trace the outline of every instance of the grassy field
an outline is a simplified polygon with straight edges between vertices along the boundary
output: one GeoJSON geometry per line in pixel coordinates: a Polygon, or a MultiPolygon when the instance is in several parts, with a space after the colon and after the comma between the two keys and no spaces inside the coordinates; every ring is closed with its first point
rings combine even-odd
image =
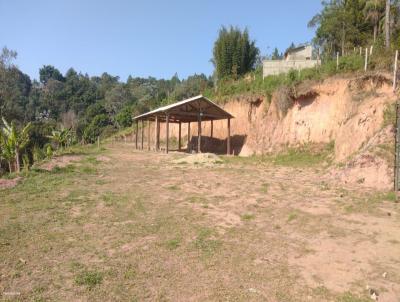
{"type": "Polygon", "coordinates": [[[294,165],[296,153],[272,159],[257,159],[223,158],[223,163],[210,165],[196,164],[174,164],[173,160],[185,155],[134,151],[132,145],[116,144],[100,149],[90,148],[74,152],[74,162],[48,171],[37,168],[32,171],[14,188],[0,190],[0,296],[2,300],[21,301],[334,301],[353,302],[370,301],[370,288],[378,292],[382,301],[395,301],[400,295],[400,226],[399,209],[391,194],[344,186],[327,177],[315,162],[307,168],[307,157],[302,154],[300,166],[294,165]]]}

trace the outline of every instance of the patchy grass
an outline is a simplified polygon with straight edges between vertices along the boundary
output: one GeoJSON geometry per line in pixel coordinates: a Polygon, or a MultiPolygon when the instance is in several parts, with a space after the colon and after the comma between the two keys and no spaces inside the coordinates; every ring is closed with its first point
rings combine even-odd
{"type": "Polygon", "coordinates": [[[75,278],[75,282],[76,284],[81,286],[85,286],[90,290],[94,288],[96,286],[101,284],[103,280],[103,275],[101,272],[95,271],[89,271],[85,270],[85,271],[79,273],[75,278]]]}
{"type": "MultiPolygon", "coordinates": [[[[321,284],[330,284],[330,275],[324,275],[325,265],[303,265],[305,256],[312,264],[324,262],[327,257],[319,254],[325,240],[341,246],[341,252],[350,253],[364,262],[368,262],[363,253],[348,242],[362,242],[366,250],[376,249],[376,262],[369,263],[372,272],[381,271],[382,264],[391,267],[394,272],[400,269],[396,256],[400,253],[400,244],[393,235],[383,242],[366,241],[369,235],[380,236],[399,226],[397,215],[397,206],[388,192],[365,192],[354,187],[338,188],[337,183],[321,179],[322,174],[314,169],[298,169],[296,165],[282,167],[273,164],[273,157],[256,157],[248,159],[228,159],[228,164],[208,167],[198,166],[195,174],[191,168],[168,169],[173,155],[132,151],[130,144],[115,144],[102,151],[95,148],[81,150],[81,160],[68,166],[50,171],[34,169],[15,187],[0,191],[0,258],[1,292],[19,290],[19,301],[131,301],[185,301],[194,298],[203,301],[250,301],[254,300],[307,301],[309,296],[316,301],[337,301],[357,297],[338,293],[328,288],[313,289],[303,274],[318,275],[321,284]],[[365,228],[363,222],[377,218],[376,209],[382,206],[393,214],[391,218],[383,219],[377,224],[373,221],[365,228]],[[356,223],[344,214],[345,205],[354,206],[350,211],[362,211],[362,223],[356,223]],[[97,161],[99,154],[109,154],[112,161],[97,161]],[[314,256],[321,262],[312,262],[314,256]]],[[[382,296],[394,287],[394,278],[389,270],[389,278],[382,279],[381,274],[370,274],[368,282],[382,284],[382,296]]],[[[346,266],[346,275],[355,273],[354,281],[364,278],[350,257],[342,260],[346,266]]],[[[364,285],[357,283],[350,289],[357,293],[365,290],[364,285]]],[[[338,257],[335,250],[331,250],[328,258],[338,257]]]]}
{"type": "Polygon", "coordinates": [[[243,214],[241,217],[242,220],[245,221],[249,221],[254,219],[255,217],[255,215],[254,214],[246,213],[248,214],[243,214]]]}
{"type": "Polygon", "coordinates": [[[261,185],[261,189],[260,189],[262,193],[266,193],[264,194],[268,193],[269,185],[268,183],[264,183],[261,185]]]}
{"type": "Polygon", "coordinates": [[[363,297],[357,296],[349,292],[347,292],[339,296],[336,300],[338,302],[368,302],[372,300],[365,297],[363,297]]]}
{"type": "Polygon", "coordinates": [[[215,230],[208,228],[201,228],[194,242],[195,247],[204,253],[205,255],[210,256],[214,254],[222,245],[221,241],[215,238],[216,232],[215,230]]]}
{"type": "Polygon", "coordinates": [[[290,222],[298,218],[298,213],[296,212],[293,212],[289,213],[289,214],[287,218],[287,222],[290,222]]]}
{"type": "Polygon", "coordinates": [[[174,250],[178,248],[181,244],[181,239],[177,238],[173,238],[175,239],[171,239],[166,242],[165,245],[169,250],[174,250]]]}
{"type": "Polygon", "coordinates": [[[305,145],[301,147],[297,148],[289,148],[284,152],[273,156],[272,160],[274,164],[279,165],[294,167],[303,167],[314,166],[319,165],[325,162],[330,164],[332,154],[334,147],[334,142],[333,142],[324,146],[312,145],[305,145]]]}

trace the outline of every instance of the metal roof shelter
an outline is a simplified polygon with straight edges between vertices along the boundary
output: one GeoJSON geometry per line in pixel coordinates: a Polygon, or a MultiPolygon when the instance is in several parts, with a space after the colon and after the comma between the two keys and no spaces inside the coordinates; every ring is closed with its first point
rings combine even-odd
{"type": "Polygon", "coordinates": [[[207,98],[201,95],[200,95],[176,103],[165,106],[135,117],[132,119],[136,122],[135,145],[138,149],[138,124],[140,120],[142,124],[141,132],[141,149],[143,149],[144,127],[144,121],[148,121],[148,150],[150,150],[150,122],[152,121],[156,123],[155,144],[156,151],[160,150],[160,122],[165,122],[166,126],[166,152],[169,153],[169,123],[179,123],[179,133],[178,142],[179,150],[181,150],[181,123],[188,123],[188,142],[190,142],[190,122],[197,122],[198,126],[198,133],[197,152],[201,152],[201,123],[207,121],[211,121],[211,138],[213,134],[213,121],[218,120],[227,119],[228,130],[227,133],[227,154],[231,154],[230,145],[230,119],[235,117],[207,98]]]}

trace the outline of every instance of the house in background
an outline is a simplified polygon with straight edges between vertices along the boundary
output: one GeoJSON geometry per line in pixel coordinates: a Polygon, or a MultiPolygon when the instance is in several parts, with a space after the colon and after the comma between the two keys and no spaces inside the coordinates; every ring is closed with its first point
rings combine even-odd
{"type": "Polygon", "coordinates": [[[293,69],[296,70],[302,70],[300,69],[315,67],[319,63],[319,59],[313,59],[313,50],[311,45],[306,44],[287,50],[283,60],[263,60],[263,77],[270,75],[275,75],[288,72],[293,69]]]}

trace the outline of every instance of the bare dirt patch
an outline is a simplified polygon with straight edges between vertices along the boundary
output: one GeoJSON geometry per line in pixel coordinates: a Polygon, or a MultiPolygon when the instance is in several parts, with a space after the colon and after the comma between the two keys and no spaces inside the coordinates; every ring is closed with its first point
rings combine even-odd
{"type": "Polygon", "coordinates": [[[64,156],[60,156],[54,157],[47,162],[43,163],[39,166],[42,169],[49,171],[53,170],[56,167],[61,168],[65,167],[71,163],[76,162],[82,159],[83,157],[84,156],[74,155],[62,155],[64,156]]]}
{"type": "Polygon", "coordinates": [[[12,188],[15,187],[22,178],[20,177],[15,177],[17,178],[9,179],[1,179],[0,177],[0,189],[8,188],[12,188]]]}
{"type": "Polygon", "coordinates": [[[172,161],[186,156],[182,154],[165,154],[150,152],[134,151],[132,145],[116,144],[107,148],[107,156],[113,160],[97,163],[103,155],[95,154],[81,163],[96,168],[96,173],[90,173],[90,168],[74,174],[63,170],[58,173],[38,173],[22,183],[17,193],[5,191],[5,197],[0,204],[0,258],[4,260],[0,269],[0,293],[17,289],[21,293],[20,300],[96,301],[100,300],[177,301],[366,301],[371,298],[367,286],[379,292],[379,301],[395,301],[400,295],[400,272],[399,205],[384,198],[387,192],[375,191],[360,184],[340,184],[318,167],[300,168],[279,166],[266,162],[222,157],[223,164],[177,164],[172,161]],[[84,276],[101,280],[90,289],[76,282],[77,278],[84,276]],[[25,264],[20,259],[27,259],[25,264]]]}

